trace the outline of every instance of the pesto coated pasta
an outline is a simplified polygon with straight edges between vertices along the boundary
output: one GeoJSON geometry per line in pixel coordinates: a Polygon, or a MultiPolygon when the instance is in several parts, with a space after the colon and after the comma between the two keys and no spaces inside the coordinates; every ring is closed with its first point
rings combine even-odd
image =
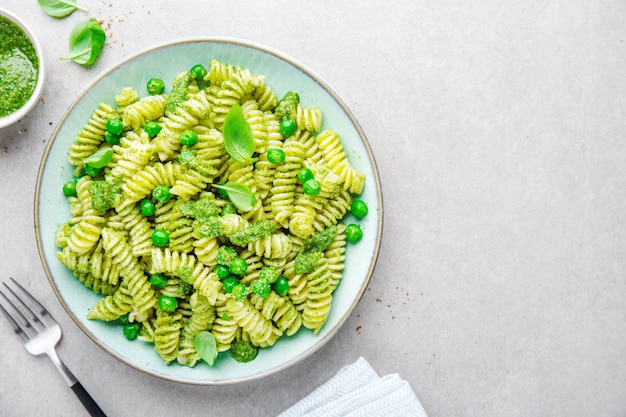
{"type": "Polygon", "coordinates": [[[246,343],[257,352],[301,331],[320,332],[330,315],[334,292],[341,283],[348,240],[343,221],[355,197],[362,193],[366,176],[350,164],[338,131],[324,126],[322,109],[301,104],[299,95],[290,91],[280,98],[262,76],[248,69],[211,59],[205,77],[190,70],[181,71],[171,82],[168,92],[150,95],[131,85],[104,97],[75,138],[68,152],[68,160],[75,168],[75,193],[69,196],[71,218],[56,231],[57,258],[78,281],[103,297],[86,313],[88,319],[123,324],[125,337],[151,343],[164,362],[194,367],[202,358],[193,341],[199,334],[209,332],[215,340],[218,352],[228,352],[235,343],[246,343]],[[245,139],[233,136],[232,119],[238,110],[250,142],[232,144],[245,139]],[[249,157],[241,157],[232,148],[248,148],[249,157]],[[310,171],[310,180],[300,176],[310,171]]]}

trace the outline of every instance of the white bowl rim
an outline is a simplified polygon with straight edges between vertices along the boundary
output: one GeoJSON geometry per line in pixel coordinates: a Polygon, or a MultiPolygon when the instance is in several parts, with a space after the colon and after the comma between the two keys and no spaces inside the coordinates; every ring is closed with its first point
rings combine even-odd
{"type": "Polygon", "coordinates": [[[39,100],[41,96],[45,82],[45,66],[42,48],[38,39],[28,25],[19,16],[3,7],[0,7],[0,15],[9,19],[24,31],[26,35],[32,43],[35,49],[39,63],[38,76],[36,87],[28,101],[20,108],[12,113],[4,117],[0,117],[0,129],[13,124],[21,119],[33,109],[39,100]]]}

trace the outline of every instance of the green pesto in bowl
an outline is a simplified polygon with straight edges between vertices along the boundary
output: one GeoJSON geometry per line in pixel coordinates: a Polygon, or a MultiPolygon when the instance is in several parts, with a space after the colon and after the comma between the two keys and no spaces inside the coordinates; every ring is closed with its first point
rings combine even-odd
{"type": "Polygon", "coordinates": [[[32,42],[23,30],[16,24],[0,14],[0,117],[8,116],[21,108],[26,104],[33,94],[37,85],[39,69],[39,62],[35,48],[32,42]]]}

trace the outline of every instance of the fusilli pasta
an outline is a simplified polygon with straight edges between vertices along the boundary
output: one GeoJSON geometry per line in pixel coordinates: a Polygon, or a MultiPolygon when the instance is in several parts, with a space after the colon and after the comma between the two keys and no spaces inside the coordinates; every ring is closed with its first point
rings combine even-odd
{"type": "Polygon", "coordinates": [[[112,98],[113,105],[103,102],[95,109],[71,146],[68,159],[79,174],[75,196],[69,197],[71,219],[58,228],[55,238],[58,260],[84,285],[103,296],[87,313],[87,319],[106,321],[125,320],[139,325],[139,339],[151,343],[164,362],[194,367],[202,358],[193,341],[203,331],[214,336],[218,352],[227,352],[236,340],[262,349],[274,345],[282,336],[292,336],[305,327],[317,335],[328,319],[334,291],[340,284],[345,264],[346,228],[342,221],[350,209],[354,194],[362,193],[365,177],[351,165],[338,133],[331,128],[324,130],[321,108],[280,101],[263,77],[245,68],[212,59],[205,79],[197,80],[186,70],[175,76],[168,93],[141,97],[137,89],[127,86],[112,98]],[[229,155],[224,123],[230,110],[237,103],[252,133],[253,157],[243,162],[229,155]],[[106,145],[113,149],[111,160],[104,167],[83,176],[84,160],[106,145]],[[116,145],[105,144],[106,126],[109,119],[122,120],[123,130],[116,145]],[[319,185],[319,194],[311,195],[297,178],[301,168],[309,168],[319,185]],[[297,131],[281,134],[281,123],[287,116],[297,124],[297,131]],[[284,160],[278,161],[267,156],[269,150],[284,151],[284,160]],[[249,207],[242,209],[238,193],[253,197],[249,207]],[[157,123],[161,131],[149,134],[143,129],[148,122],[157,123]],[[181,133],[197,137],[195,142],[180,143],[181,133]],[[165,297],[176,301],[170,309],[161,303],[165,297]],[[156,231],[166,234],[166,241],[155,237],[156,231]],[[223,184],[231,184],[224,195],[223,184]],[[281,289],[278,280],[287,282],[281,289]]]}

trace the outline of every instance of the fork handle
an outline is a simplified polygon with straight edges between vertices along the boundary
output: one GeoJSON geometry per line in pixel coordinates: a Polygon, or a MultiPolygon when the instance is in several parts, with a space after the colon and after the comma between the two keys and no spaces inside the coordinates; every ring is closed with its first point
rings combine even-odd
{"type": "Polygon", "coordinates": [[[71,386],[72,390],[79,399],[85,408],[89,413],[90,416],[95,417],[106,417],[106,415],[94,400],[91,396],[85,389],[80,382],[77,382],[71,386]]]}
{"type": "Polygon", "coordinates": [[[60,373],[67,384],[72,390],[92,417],[106,417],[106,415],[97,404],[95,401],[64,363],[59,358],[54,348],[46,350],[46,353],[57,369],[60,373]]]}

